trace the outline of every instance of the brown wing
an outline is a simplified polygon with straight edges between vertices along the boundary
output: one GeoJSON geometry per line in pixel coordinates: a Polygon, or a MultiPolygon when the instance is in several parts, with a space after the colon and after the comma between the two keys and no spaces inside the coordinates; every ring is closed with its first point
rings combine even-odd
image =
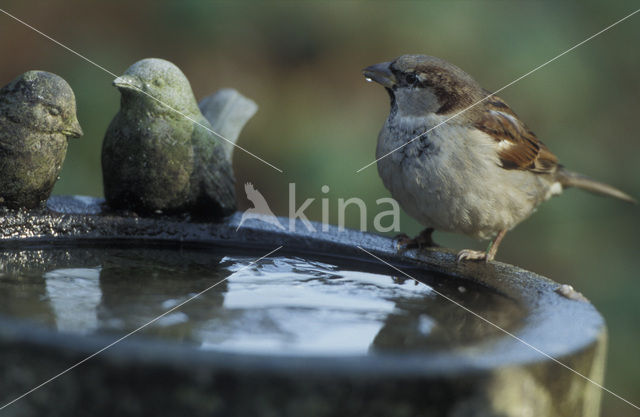
{"type": "Polygon", "coordinates": [[[481,119],[474,126],[492,137],[499,143],[499,156],[502,167],[508,169],[527,170],[538,173],[550,173],[557,167],[557,158],[527,127],[508,106],[503,100],[496,96],[491,96],[484,107],[481,119]]]}

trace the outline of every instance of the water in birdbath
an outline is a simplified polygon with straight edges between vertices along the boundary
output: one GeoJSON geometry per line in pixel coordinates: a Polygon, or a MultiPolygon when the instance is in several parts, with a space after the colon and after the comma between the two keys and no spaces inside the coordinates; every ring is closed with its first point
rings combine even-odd
{"type": "Polygon", "coordinates": [[[504,336],[501,332],[438,294],[443,294],[507,330],[517,329],[525,312],[513,301],[485,287],[451,277],[406,268],[406,272],[423,281],[419,284],[386,267],[368,263],[278,253],[257,262],[252,262],[269,251],[251,252],[218,247],[114,246],[94,244],[90,247],[47,247],[4,250],[0,255],[0,315],[31,320],[51,326],[61,332],[122,335],[143,325],[209,287],[214,287],[141,330],[135,337],[160,338],[208,350],[262,354],[307,355],[346,355],[417,350],[424,352],[443,350],[489,342],[504,336]]]}

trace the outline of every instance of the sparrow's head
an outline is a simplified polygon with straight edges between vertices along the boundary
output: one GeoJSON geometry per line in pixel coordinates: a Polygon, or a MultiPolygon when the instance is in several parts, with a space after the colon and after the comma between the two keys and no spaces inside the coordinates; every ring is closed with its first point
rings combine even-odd
{"type": "Polygon", "coordinates": [[[36,131],[44,133],[59,133],[71,137],[80,137],[83,133],[76,116],[76,103],[73,91],[67,82],[62,78],[54,74],[43,71],[29,71],[22,74],[0,90],[0,113],[15,122],[29,127],[36,131]]]}
{"type": "Polygon", "coordinates": [[[472,104],[483,97],[482,88],[466,73],[459,68],[441,59],[425,55],[403,55],[393,61],[376,64],[363,69],[363,74],[369,80],[383,85],[391,97],[392,109],[402,116],[420,116],[433,113],[443,115],[454,113],[472,104]]]}
{"type": "Polygon", "coordinates": [[[166,60],[154,58],[147,58],[139,61],[130,66],[123,75],[113,80],[113,85],[117,87],[122,95],[122,105],[125,110],[130,106],[155,114],[172,113],[173,111],[167,105],[180,112],[184,112],[188,115],[199,112],[197,104],[188,79],[177,66],[166,60]]]}

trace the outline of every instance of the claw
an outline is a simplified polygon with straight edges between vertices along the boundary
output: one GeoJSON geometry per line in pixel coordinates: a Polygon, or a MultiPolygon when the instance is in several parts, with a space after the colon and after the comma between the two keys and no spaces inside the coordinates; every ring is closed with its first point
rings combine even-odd
{"type": "Polygon", "coordinates": [[[487,261],[487,256],[486,252],[482,251],[472,250],[468,249],[464,249],[459,252],[457,256],[457,262],[460,262],[468,260],[471,261],[487,261]]]}
{"type": "Polygon", "coordinates": [[[407,235],[403,233],[396,236],[393,240],[397,240],[396,246],[398,250],[404,250],[409,249],[416,248],[420,249],[424,247],[440,247],[432,240],[431,236],[433,232],[433,229],[427,228],[414,238],[411,238],[407,235]]]}
{"type": "Polygon", "coordinates": [[[396,249],[399,251],[405,250],[414,247],[414,239],[412,239],[407,235],[403,233],[393,237],[396,242],[396,249]]]}
{"type": "Polygon", "coordinates": [[[406,234],[402,233],[397,235],[392,240],[397,241],[396,244],[397,249],[404,249],[408,247],[412,244],[413,239],[412,239],[406,234]]]}

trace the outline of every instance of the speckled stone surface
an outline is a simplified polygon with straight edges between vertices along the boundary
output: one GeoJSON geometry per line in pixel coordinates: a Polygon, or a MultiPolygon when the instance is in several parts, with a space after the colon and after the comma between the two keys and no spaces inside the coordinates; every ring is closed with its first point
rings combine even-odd
{"type": "MultiPolygon", "coordinates": [[[[57,243],[72,244],[119,240],[182,242],[241,248],[256,248],[265,254],[281,245],[283,252],[301,254],[307,253],[378,263],[359,247],[399,267],[438,271],[485,285],[519,302],[529,313],[515,335],[540,351],[534,349],[509,336],[475,348],[432,355],[391,353],[345,357],[316,356],[312,357],[254,355],[208,352],[186,346],[151,340],[124,340],[1,412],[8,416],[128,415],[251,416],[540,416],[595,416],[599,415],[600,389],[538,352],[542,351],[597,382],[602,382],[606,347],[605,321],[590,303],[566,298],[555,292],[560,284],[507,264],[456,264],[454,253],[446,251],[410,251],[398,256],[391,239],[371,234],[333,228],[326,232],[309,233],[301,223],[294,232],[283,232],[266,223],[252,221],[236,231],[241,214],[237,213],[221,223],[192,223],[168,217],[145,218],[117,216],[104,210],[102,201],[84,197],[52,197],[43,211],[5,211],[0,217],[0,249],[57,243]]],[[[0,316],[0,406],[113,342],[114,337],[61,334],[46,328],[0,316]]]]}
{"type": "MultiPolygon", "coordinates": [[[[167,60],[148,58],[134,63],[113,83],[121,92],[121,104],[119,112],[113,118],[105,135],[101,156],[105,197],[110,206],[117,209],[134,211],[141,214],[168,213],[187,213],[211,220],[216,220],[232,213],[236,210],[235,180],[230,159],[227,155],[227,142],[214,133],[209,122],[200,111],[188,80],[179,68],[167,60]]],[[[221,123],[225,131],[241,121],[227,118],[221,123]]]]}
{"type": "Polygon", "coordinates": [[[83,133],[76,116],[76,103],[73,91],[67,82],[57,75],[43,71],[28,71],[0,89],[0,206],[33,208],[43,205],[49,196],[61,170],[66,154],[68,137],[79,137],[83,133]]]}

